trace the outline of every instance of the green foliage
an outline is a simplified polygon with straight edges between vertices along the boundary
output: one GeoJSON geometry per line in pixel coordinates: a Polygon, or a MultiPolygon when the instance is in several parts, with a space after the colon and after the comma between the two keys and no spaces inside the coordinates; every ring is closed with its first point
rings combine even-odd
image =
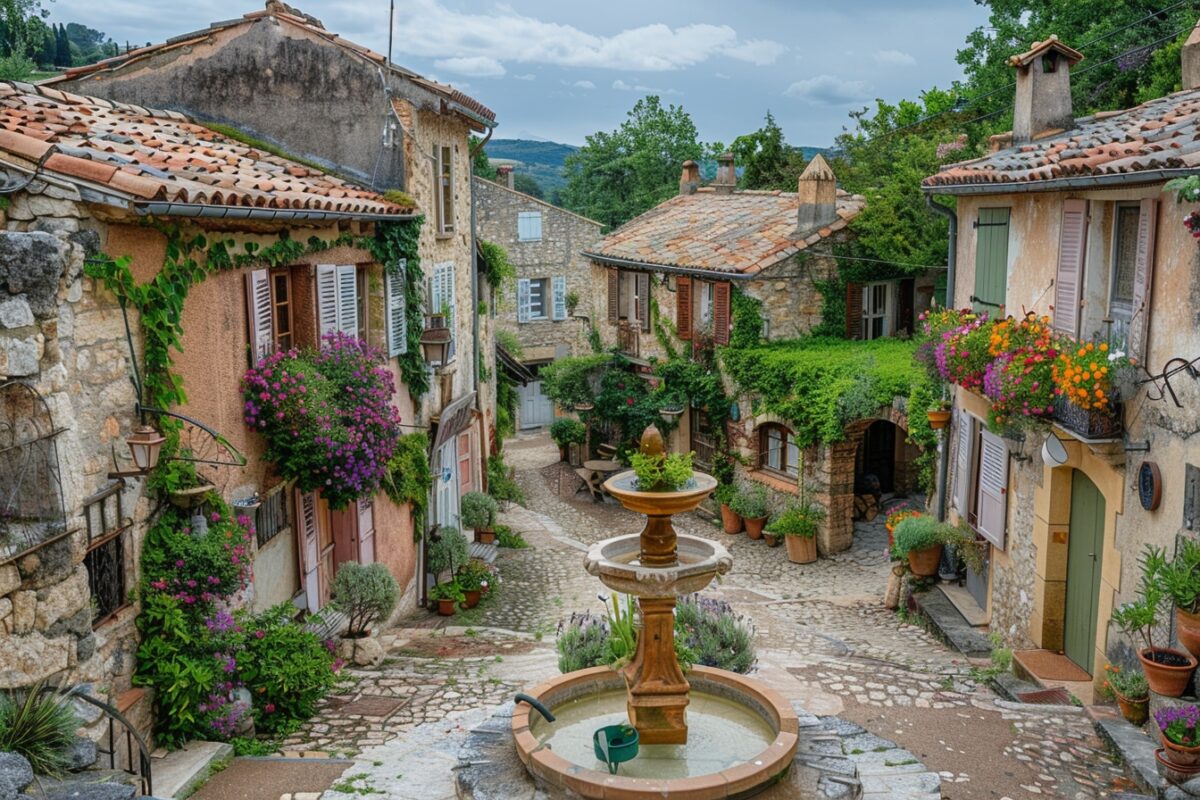
{"type": "Polygon", "coordinates": [[[543,393],[562,408],[571,409],[577,404],[594,402],[601,375],[612,366],[614,358],[610,353],[600,353],[590,355],[561,358],[543,368],[539,375],[542,385],[543,393]]]}
{"type": "Polygon", "coordinates": [[[927,495],[932,495],[935,489],[937,458],[937,433],[931,428],[926,414],[929,410],[943,407],[939,387],[931,381],[915,381],[911,388],[907,405],[908,441],[918,446],[920,451],[915,460],[919,484],[927,495]]]}
{"type": "Polygon", "coordinates": [[[497,538],[497,543],[499,547],[515,549],[522,549],[530,547],[521,533],[513,531],[511,528],[505,525],[497,525],[495,531],[497,538]]]}
{"type": "Polygon", "coordinates": [[[464,535],[456,528],[447,526],[439,529],[436,535],[429,543],[427,553],[427,565],[430,572],[436,577],[446,572],[454,573],[461,565],[465,564],[468,558],[468,544],[464,535]]]}
{"type": "Polygon", "coordinates": [[[386,566],[382,563],[362,564],[347,561],[338,568],[333,585],[333,607],[348,617],[348,627],[345,635],[352,638],[365,636],[374,623],[387,619],[394,609],[399,596],[399,585],[386,566]]]}
{"type": "Polygon", "coordinates": [[[245,648],[239,659],[240,675],[252,697],[257,730],[271,734],[286,734],[315,713],[317,703],[337,682],[334,658],[330,649],[316,635],[292,621],[293,608],[285,602],[255,616],[245,617],[242,626],[245,631],[245,648]]]}
{"type": "Polygon", "coordinates": [[[1126,700],[1143,700],[1149,698],[1149,685],[1144,673],[1136,667],[1122,668],[1111,665],[1106,665],[1106,682],[1108,686],[1126,700]]]}
{"type": "Polygon", "coordinates": [[[499,245],[489,241],[479,240],[478,245],[480,258],[483,263],[483,271],[490,286],[497,290],[501,290],[516,279],[516,268],[511,262],[505,249],[499,245]]]}
{"type": "Polygon", "coordinates": [[[764,530],[772,534],[790,536],[801,536],[807,538],[812,538],[816,536],[820,523],[825,517],[825,513],[822,508],[810,502],[805,501],[790,506],[774,516],[764,530]]]}
{"type": "Polygon", "coordinates": [[[770,512],[769,496],[765,487],[757,483],[749,483],[741,488],[734,496],[729,504],[732,511],[744,519],[754,520],[766,518],[770,512]]]}
{"type": "Polygon", "coordinates": [[[786,144],[782,130],[768,110],[763,126],[754,132],[737,137],[730,148],[742,173],[739,179],[739,186],[744,189],[796,191],[799,176],[807,165],[803,149],[786,144]]]}
{"type": "MultiPolygon", "coordinates": [[[[164,512],[151,525],[146,534],[142,549],[141,572],[143,582],[162,591],[197,596],[204,592],[222,596],[233,594],[241,588],[246,578],[249,560],[247,547],[249,537],[246,525],[242,525],[222,503],[222,511],[214,512],[219,519],[208,521],[207,533],[203,534],[192,528],[192,521],[180,513],[164,512]],[[188,586],[188,580],[200,581],[200,586],[188,586]]],[[[210,496],[209,503],[220,503],[214,496],[210,496]]]]}
{"type": "Polygon", "coordinates": [[[674,491],[683,487],[692,479],[693,471],[692,461],[694,453],[653,454],[649,455],[634,451],[630,456],[630,464],[637,477],[638,490],[643,491],[674,491]]]}
{"type": "Polygon", "coordinates": [[[442,582],[430,588],[428,592],[429,599],[437,601],[444,600],[451,600],[458,604],[465,602],[465,596],[463,588],[456,579],[442,582]]]}
{"type": "Polygon", "coordinates": [[[493,569],[481,561],[470,560],[457,571],[455,580],[463,591],[482,591],[493,579],[493,569]]]}
{"type": "Polygon", "coordinates": [[[736,349],[755,347],[761,344],[764,319],[762,315],[762,301],[749,295],[740,287],[735,286],[731,295],[731,307],[733,322],[729,346],[736,349]]]}
{"type": "Polygon", "coordinates": [[[482,140],[477,136],[472,133],[469,137],[469,148],[474,154],[472,161],[472,174],[489,180],[495,181],[497,177],[496,169],[490,165],[488,155],[484,148],[480,147],[482,140]]]}
{"type": "Polygon", "coordinates": [[[427,434],[422,431],[409,434],[401,434],[397,438],[393,454],[380,486],[391,500],[398,505],[411,504],[415,537],[421,536],[427,510],[429,494],[434,483],[429,458],[430,441],[427,434]]]}
{"type": "Polygon", "coordinates": [[[28,81],[37,69],[36,63],[31,59],[23,55],[12,54],[5,56],[0,56],[0,80],[11,81],[28,81]]]}
{"type": "Polygon", "coordinates": [[[498,511],[497,501],[490,496],[481,492],[468,492],[460,498],[460,520],[464,526],[476,530],[489,529],[494,525],[498,511]]]}
{"type": "Polygon", "coordinates": [[[383,198],[387,201],[406,208],[415,208],[417,204],[415,200],[408,193],[394,189],[389,189],[382,193],[383,198]]]}
{"type": "Polygon", "coordinates": [[[731,483],[723,483],[716,488],[712,496],[716,503],[723,505],[728,506],[732,509],[732,504],[738,493],[737,487],[731,483]]]}
{"type": "Polygon", "coordinates": [[[259,758],[271,756],[278,752],[280,748],[278,742],[273,740],[264,740],[256,738],[236,737],[229,741],[234,749],[234,756],[239,757],[255,757],[259,758]]]}
{"type": "Polygon", "coordinates": [[[40,681],[21,692],[11,691],[0,694],[0,752],[14,752],[26,758],[36,774],[57,776],[69,765],[67,750],[74,740],[76,730],[82,723],[75,711],[69,694],[61,691],[43,691],[44,684],[40,681]]]}
{"type": "Polygon", "coordinates": [[[510,502],[523,505],[526,501],[524,493],[514,478],[512,469],[507,466],[500,452],[487,458],[488,494],[499,502],[510,502]]]}
{"type": "Polygon", "coordinates": [[[495,340],[497,344],[516,359],[521,359],[524,355],[524,349],[517,337],[512,331],[500,329],[495,331],[495,340]]]}
{"type": "Polygon", "coordinates": [[[866,370],[855,375],[843,394],[837,400],[837,418],[845,425],[857,421],[874,417],[879,413],[880,405],[878,399],[879,393],[876,386],[876,379],[873,369],[874,365],[872,361],[868,361],[866,370]]]}
{"type": "Polygon", "coordinates": [[[692,663],[744,674],[752,669],[756,661],[754,642],[755,628],[748,618],[735,613],[731,605],[724,601],[693,595],[678,599],[675,624],[677,641],[682,641],[692,656],[692,663]]]}
{"type": "Polygon", "coordinates": [[[550,436],[557,446],[564,448],[571,444],[582,444],[586,443],[587,430],[585,425],[576,419],[563,417],[556,420],[550,427],[550,436]]]}
{"type": "Polygon", "coordinates": [[[566,673],[609,664],[611,659],[610,640],[610,632],[602,619],[586,614],[574,614],[566,624],[560,624],[556,644],[558,655],[558,667],[562,673],[566,673]]]}
{"type": "Polygon", "coordinates": [[[517,410],[520,400],[516,382],[506,370],[500,368],[497,373],[496,386],[496,434],[498,441],[502,443],[516,432],[516,426],[517,410]]]}
{"type": "Polygon", "coordinates": [[[134,685],[153,688],[156,723],[156,740],[169,747],[178,747],[191,738],[205,735],[202,715],[199,709],[217,684],[217,663],[206,647],[207,642],[203,627],[190,609],[185,613],[183,602],[163,592],[149,592],[143,598],[142,611],[136,620],[141,639],[137,654],[137,669],[133,678],[134,685]]]}
{"type": "Polygon", "coordinates": [[[965,522],[961,521],[957,526],[950,526],[945,532],[945,539],[944,544],[955,552],[960,560],[975,574],[982,574],[984,567],[984,559],[983,555],[985,544],[981,544],[974,532],[965,522]]]}
{"type": "Polygon", "coordinates": [[[955,535],[955,528],[947,523],[939,522],[935,517],[927,515],[907,517],[897,525],[894,531],[894,544],[892,550],[893,558],[904,559],[909,553],[951,543],[955,535]]]}
{"type": "Polygon", "coordinates": [[[1166,594],[1175,606],[1188,613],[1200,613],[1200,542],[1186,537],[1181,537],[1174,558],[1159,571],[1159,578],[1166,594]]]}
{"type": "Polygon", "coordinates": [[[513,173],[514,185],[514,189],[518,191],[538,199],[544,199],[544,191],[541,185],[535,177],[523,171],[518,171],[513,173]]]}

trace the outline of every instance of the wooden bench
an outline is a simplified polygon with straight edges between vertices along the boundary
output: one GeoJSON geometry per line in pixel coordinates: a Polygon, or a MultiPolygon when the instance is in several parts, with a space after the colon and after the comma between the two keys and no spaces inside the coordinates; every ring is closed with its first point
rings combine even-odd
{"type": "Polygon", "coordinates": [[[592,496],[594,501],[598,502],[603,500],[603,492],[598,474],[592,470],[580,467],[574,470],[575,474],[583,481],[584,486],[588,489],[592,496]]]}

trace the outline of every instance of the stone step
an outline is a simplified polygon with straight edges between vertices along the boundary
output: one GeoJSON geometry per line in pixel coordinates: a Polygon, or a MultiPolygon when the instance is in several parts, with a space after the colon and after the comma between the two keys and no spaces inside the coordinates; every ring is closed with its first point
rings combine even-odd
{"type": "Polygon", "coordinates": [[[195,791],[217,769],[223,766],[233,758],[233,747],[225,742],[189,742],[178,750],[172,751],[161,757],[152,759],[152,771],[153,789],[156,797],[167,799],[181,800],[195,791]]]}
{"type": "Polygon", "coordinates": [[[967,657],[985,657],[990,656],[992,649],[991,643],[985,634],[970,624],[962,614],[946,596],[936,587],[930,591],[915,593],[911,596],[919,610],[928,620],[937,633],[952,646],[967,657]]]}
{"type": "Polygon", "coordinates": [[[1159,774],[1154,752],[1158,747],[1157,742],[1141,730],[1117,715],[1093,716],[1095,730],[1125,765],[1127,774],[1142,791],[1155,796],[1164,782],[1159,774]]]}
{"type": "Polygon", "coordinates": [[[1012,673],[1002,673],[992,678],[989,682],[992,687],[999,695],[1012,702],[1021,702],[1018,695],[1022,693],[1036,691],[1044,687],[1039,684],[1030,682],[1022,679],[1012,673]]]}

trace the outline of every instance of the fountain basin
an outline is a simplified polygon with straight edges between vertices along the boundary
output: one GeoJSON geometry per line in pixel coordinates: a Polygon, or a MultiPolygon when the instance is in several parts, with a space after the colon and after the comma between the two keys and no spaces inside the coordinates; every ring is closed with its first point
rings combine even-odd
{"type": "Polygon", "coordinates": [[[608,587],[622,593],[639,597],[662,598],[697,592],[708,586],[716,576],[725,574],[731,569],[733,561],[727,549],[721,544],[699,537],[680,535],[676,538],[677,566],[643,566],[638,563],[641,547],[641,534],[631,534],[601,541],[591,546],[584,560],[586,571],[598,578],[608,587]]]}
{"type": "Polygon", "coordinates": [[[677,796],[695,800],[715,800],[749,796],[777,782],[788,771],[798,745],[798,718],[785,699],[770,689],[740,675],[697,665],[687,674],[695,707],[689,711],[689,722],[697,732],[706,727],[718,730],[714,737],[703,737],[688,745],[663,746],[661,766],[672,760],[694,761],[676,766],[677,777],[668,777],[648,762],[639,770],[636,763],[643,758],[654,759],[654,747],[642,747],[647,752],[620,768],[620,773],[611,776],[590,751],[590,729],[607,723],[590,709],[612,696],[618,713],[626,684],[620,674],[602,666],[556,677],[528,692],[558,715],[562,711],[562,723],[548,723],[527,704],[517,704],[511,724],[518,755],[530,774],[545,788],[560,787],[586,798],[622,797],[632,800],[677,796]],[[736,729],[745,733],[743,748],[728,766],[718,760],[729,759],[729,732],[736,729]],[[587,733],[582,747],[572,744],[571,725],[582,726],[587,733]],[[718,714],[717,722],[700,724],[702,715],[718,714]],[[653,777],[640,777],[621,773],[641,771],[653,777]],[[553,747],[560,740],[558,753],[553,747]]]}
{"type": "Polygon", "coordinates": [[[629,470],[610,477],[603,485],[605,490],[616,499],[627,509],[636,513],[652,516],[670,516],[689,512],[696,509],[703,500],[716,489],[718,481],[710,475],[695,472],[691,481],[685,486],[677,490],[669,491],[643,491],[638,488],[635,472],[629,470]]]}

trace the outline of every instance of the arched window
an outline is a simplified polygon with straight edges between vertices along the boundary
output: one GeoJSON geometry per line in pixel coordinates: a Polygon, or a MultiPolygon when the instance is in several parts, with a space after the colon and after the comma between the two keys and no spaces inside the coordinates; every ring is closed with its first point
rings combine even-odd
{"type": "Polygon", "coordinates": [[[767,424],[760,427],[759,436],[760,457],[759,464],[762,469],[793,477],[799,477],[799,449],[792,431],[780,424],[767,424]]]}

